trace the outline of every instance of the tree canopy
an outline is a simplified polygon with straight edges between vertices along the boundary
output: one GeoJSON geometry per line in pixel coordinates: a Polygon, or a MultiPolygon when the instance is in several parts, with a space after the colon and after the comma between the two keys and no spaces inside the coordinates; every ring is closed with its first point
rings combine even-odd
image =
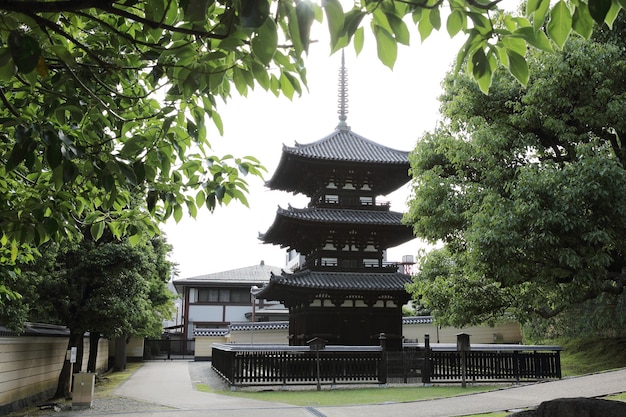
{"type": "Polygon", "coordinates": [[[82,336],[86,332],[96,333],[108,338],[129,334],[156,337],[161,334],[163,320],[170,319],[172,312],[172,296],[166,285],[171,276],[173,265],[166,258],[170,247],[162,237],[155,237],[147,241],[132,245],[127,239],[117,240],[108,232],[96,242],[89,236],[77,243],[65,243],[47,242],[43,247],[42,255],[34,262],[20,266],[23,273],[15,288],[25,297],[0,304],[0,318],[4,324],[19,330],[25,320],[45,322],[67,326],[71,331],[82,336]]]}
{"type": "Polygon", "coordinates": [[[0,252],[1,262],[0,291],[7,294],[7,287],[15,277],[15,261],[33,256],[34,248],[46,240],[78,239],[85,224],[96,239],[108,228],[115,237],[130,236],[132,243],[158,232],[158,223],[172,217],[178,220],[186,213],[194,217],[198,210],[237,200],[246,204],[246,174],[261,176],[264,168],[253,156],[213,155],[205,124],[212,123],[222,129],[217,101],[259,87],[290,98],[301,92],[306,82],[305,58],[313,23],[325,21],[331,36],[330,52],[353,42],[357,51],[363,46],[365,22],[369,22],[377,42],[379,58],[392,68],[397,54],[397,44],[409,44],[408,17],[416,24],[422,40],[441,28],[444,15],[449,35],[466,34],[467,41],[458,57],[459,68],[463,62],[485,92],[499,62],[524,84],[528,77],[525,53],[527,44],[551,51],[548,35],[557,47],[563,45],[572,30],[589,37],[594,23],[611,25],[622,3],[609,0],[549,4],[549,0],[528,1],[525,17],[495,12],[500,1],[486,2],[473,0],[361,1],[345,12],[339,0],[327,0],[321,5],[307,1],[236,0],[220,2],[206,0],[7,0],[0,2],[0,159],[0,252]],[[142,205],[130,204],[134,195],[141,195],[142,205]]]}
{"type": "Polygon", "coordinates": [[[626,73],[623,23],[622,19],[616,37],[600,31],[596,39],[571,38],[560,53],[531,52],[528,56],[531,72],[525,88],[504,71],[497,71],[489,95],[484,95],[466,73],[450,74],[446,79],[441,109],[445,119],[435,131],[424,136],[411,155],[414,194],[406,220],[414,226],[417,235],[442,246],[423,257],[412,291],[444,323],[458,325],[484,322],[511,315],[523,322],[534,316],[550,318],[575,305],[601,296],[622,294],[626,281],[626,203],[622,197],[626,189],[626,119],[626,73]]]}

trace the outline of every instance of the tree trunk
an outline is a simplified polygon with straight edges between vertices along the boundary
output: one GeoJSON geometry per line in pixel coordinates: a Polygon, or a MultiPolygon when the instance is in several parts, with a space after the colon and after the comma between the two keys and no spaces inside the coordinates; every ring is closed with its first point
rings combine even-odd
{"type": "Polygon", "coordinates": [[[100,336],[99,332],[90,332],[89,341],[90,341],[89,346],[89,354],[87,368],[87,372],[95,373],[97,370],[96,368],[98,351],[98,347],[100,336]]]}
{"type": "Polygon", "coordinates": [[[126,369],[126,354],[127,336],[118,336],[115,341],[115,354],[113,370],[114,372],[118,372],[126,369]]]}
{"type": "Polygon", "coordinates": [[[76,373],[80,371],[82,366],[83,342],[83,332],[75,332],[70,329],[70,335],[68,343],[68,352],[73,347],[77,348],[76,364],[75,362],[72,367],[69,359],[65,360],[58,379],[57,388],[53,398],[69,398],[72,390],[70,386],[70,369],[74,368],[72,372],[76,373]]]}

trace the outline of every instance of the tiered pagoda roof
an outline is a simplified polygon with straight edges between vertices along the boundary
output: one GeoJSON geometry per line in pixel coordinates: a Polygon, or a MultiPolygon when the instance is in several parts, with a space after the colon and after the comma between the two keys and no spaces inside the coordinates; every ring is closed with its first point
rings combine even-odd
{"type": "Polygon", "coordinates": [[[264,234],[258,236],[263,242],[292,248],[302,253],[306,253],[314,246],[321,244],[326,235],[321,232],[329,228],[340,229],[352,229],[357,225],[363,236],[375,233],[384,241],[386,247],[393,247],[414,239],[411,227],[402,223],[403,214],[398,212],[390,211],[320,208],[294,208],[290,206],[288,209],[278,208],[274,222],[264,234]],[[297,229],[298,233],[294,233],[297,229]]]}
{"type": "MultiPolygon", "coordinates": [[[[399,290],[403,291],[406,285],[411,282],[410,276],[396,272],[388,273],[346,272],[316,271],[305,270],[294,273],[287,273],[283,271],[281,275],[272,274],[270,282],[258,295],[262,296],[265,292],[272,292],[276,295],[289,299],[293,298],[298,292],[309,293],[313,290],[319,293],[338,292],[348,293],[356,295],[364,295],[368,293],[373,293],[379,296],[387,294],[391,296],[397,296],[399,290]]],[[[408,301],[409,296],[407,292],[404,302],[408,301]]]]}
{"type": "Polygon", "coordinates": [[[385,195],[395,190],[407,182],[410,178],[408,172],[410,166],[407,152],[394,149],[381,145],[351,131],[350,127],[339,127],[334,132],[322,139],[312,143],[303,145],[297,143],[294,147],[283,146],[282,155],[277,168],[272,177],[266,184],[269,188],[295,193],[300,192],[310,196],[314,194],[319,188],[319,177],[331,175],[342,176],[360,176],[364,182],[369,184],[373,192],[378,195],[385,195]]]}

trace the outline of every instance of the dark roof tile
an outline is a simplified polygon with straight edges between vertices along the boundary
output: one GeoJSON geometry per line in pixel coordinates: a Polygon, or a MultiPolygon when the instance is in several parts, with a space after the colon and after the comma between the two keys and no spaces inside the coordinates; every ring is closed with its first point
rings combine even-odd
{"type": "Polygon", "coordinates": [[[360,162],[375,163],[390,163],[407,164],[408,160],[408,152],[394,149],[384,146],[363,137],[349,130],[339,129],[324,138],[312,143],[303,145],[297,144],[293,147],[284,147],[282,152],[316,159],[335,160],[360,162]]]}
{"type": "Polygon", "coordinates": [[[403,213],[388,211],[357,210],[345,209],[308,208],[297,209],[290,206],[288,209],[279,208],[276,215],[294,219],[314,222],[335,223],[343,223],[365,225],[401,225],[402,221],[403,213]]]}
{"type": "Polygon", "coordinates": [[[361,291],[388,292],[404,291],[405,285],[412,282],[410,275],[400,273],[336,272],[306,270],[291,274],[284,272],[280,275],[272,275],[269,284],[264,287],[258,296],[263,298],[264,293],[271,287],[287,287],[305,289],[327,290],[332,291],[361,291]]]}

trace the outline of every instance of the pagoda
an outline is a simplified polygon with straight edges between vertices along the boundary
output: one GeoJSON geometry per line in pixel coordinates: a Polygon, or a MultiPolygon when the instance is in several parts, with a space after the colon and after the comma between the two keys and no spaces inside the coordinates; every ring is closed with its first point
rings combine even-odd
{"type": "Polygon", "coordinates": [[[390,193],[410,181],[408,153],[383,146],[353,132],[346,122],[348,110],[347,73],[343,56],[339,76],[339,123],[335,131],[316,142],[283,147],[280,161],[272,177],[265,185],[271,189],[304,194],[311,200],[305,208],[278,208],[273,224],[258,238],[263,242],[296,251],[304,256],[304,264],[291,273],[282,271],[280,275],[272,274],[269,281],[255,297],[263,299],[282,302],[289,310],[289,345],[305,345],[314,338],[320,338],[333,345],[376,345],[384,332],[387,349],[400,351],[402,344],[402,307],[411,298],[404,288],[412,277],[400,271],[400,264],[386,262],[386,250],[413,239],[412,228],[402,223],[402,213],[390,211],[390,203],[379,201],[379,197],[390,193]]]}

